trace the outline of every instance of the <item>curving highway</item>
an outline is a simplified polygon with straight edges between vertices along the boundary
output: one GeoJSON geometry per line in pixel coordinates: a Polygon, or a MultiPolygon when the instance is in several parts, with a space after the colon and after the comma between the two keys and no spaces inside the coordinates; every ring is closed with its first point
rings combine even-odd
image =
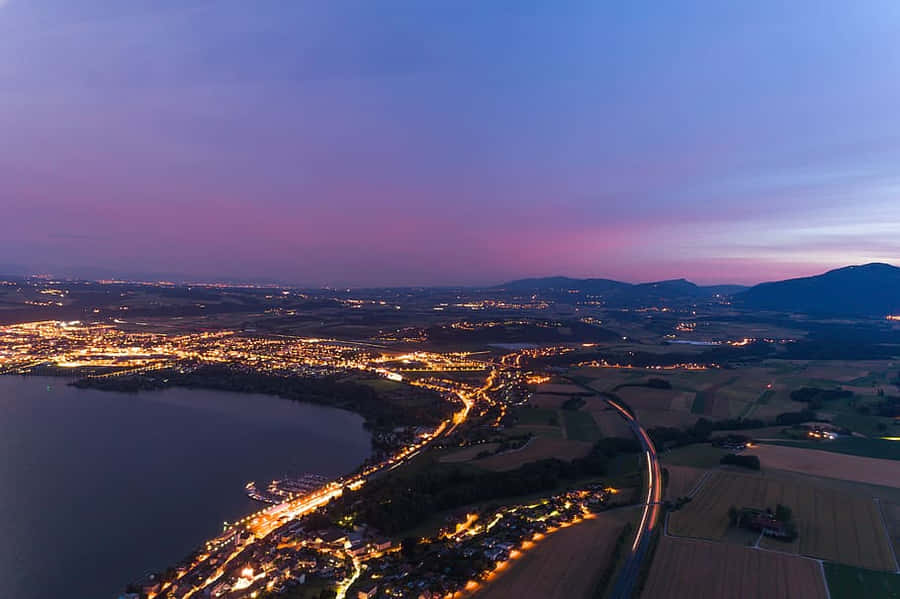
{"type": "Polygon", "coordinates": [[[612,399],[606,398],[607,403],[623,416],[642,445],[647,471],[646,478],[647,486],[640,523],[637,529],[631,550],[615,582],[611,596],[612,599],[629,599],[632,595],[642,565],[650,546],[653,533],[659,521],[662,492],[662,481],[661,470],[654,445],[647,433],[629,411],[612,399]]]}

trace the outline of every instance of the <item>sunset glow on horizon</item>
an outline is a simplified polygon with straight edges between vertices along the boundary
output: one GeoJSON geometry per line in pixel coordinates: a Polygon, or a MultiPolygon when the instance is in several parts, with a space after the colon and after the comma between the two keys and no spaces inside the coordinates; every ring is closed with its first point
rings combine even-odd
{"type": "Polygon", "coordinates": [[[47,272],[72,276],[277,281],[308,285],[479,285],[532,276],[604,277],[636,282],[684,277],[698,283],[748,283],[814,274],[848,264],[897,261],[900,254],[900,119],[895,118],[900,99],[900,4],[886,1],[853,4],[804,1],[791,3],[566,3],[321,3],[68,0],[0,0],[0,274],[47,272]]]}

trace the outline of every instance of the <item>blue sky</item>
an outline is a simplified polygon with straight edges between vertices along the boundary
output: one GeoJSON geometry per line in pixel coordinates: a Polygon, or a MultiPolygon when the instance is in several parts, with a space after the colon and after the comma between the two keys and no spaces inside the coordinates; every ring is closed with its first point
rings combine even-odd
{"type": "Polygon", "coordinates": [[[276,279],[308,284],[384,284],[485,283],[521,276],[561,274],[643,280],[685,276],[699,282],[755,282],[873,260],[895,262],[900,254],[900,4],[893,2],[367,2],[0,0],[0,210],[0,267],[90,275],[169,274],[200,278],[276,279]]]}

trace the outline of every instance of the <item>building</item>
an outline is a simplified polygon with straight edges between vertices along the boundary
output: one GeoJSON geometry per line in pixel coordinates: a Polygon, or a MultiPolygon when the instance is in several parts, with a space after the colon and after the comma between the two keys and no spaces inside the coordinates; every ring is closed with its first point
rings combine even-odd
{"type": "Polygon", "coordinates": [[[333,528],[319,534],[317,537],[320,542],[337,547],[344,548],[349,547],[349,539],[345,531],[340,530],[342,529],[333,528]]]}
{"type": "Polygon", "coordinates": [[[777,519],[771,511],[751,508],[741,508],[736,515],[736,521],[732,522],[740,527],[760,532],[764,535],[782,539],[792,539],[796,537],[796,530],[791,523],[777,519]]]}
{"type": "Polygon", "coordinates": [[[767,513],[759,513],[752,515],[748,523],[749,527],[755,530],[761,531],[766,536],[770,536],[780,538],[789,538],[790,534],[785,523],[776,519],[771,515],[767,513]]]}
{"type": "Polygon", "coordinates": [[[149,575],[145,580],[141,582],[140,587],[143,595],[156,595],[159,591],[161,586],[159,580],[156,579],[155,575],[149,575]]]}
{"type": "Polygon", "coordinates": [[[357,599],[373,599],[377,595],[378,589],[378,585],[370,581],[360,585],[357,591],[357,599]]]}

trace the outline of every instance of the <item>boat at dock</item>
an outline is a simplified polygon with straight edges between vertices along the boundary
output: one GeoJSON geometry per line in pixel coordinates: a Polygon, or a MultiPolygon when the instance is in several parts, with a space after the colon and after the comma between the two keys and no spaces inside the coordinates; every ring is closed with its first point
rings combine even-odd
{"type": "Polygon", "coordinates": [[[329,482],[328,478],[315,474],[304,474],[297,477],[286,477],[274,480],[264,487],[260,487],[254,482],[250,482],[245,485],[245,491],[250,498],[262,502],[275,504],[309,494],[319,489],[329,482]]]}

